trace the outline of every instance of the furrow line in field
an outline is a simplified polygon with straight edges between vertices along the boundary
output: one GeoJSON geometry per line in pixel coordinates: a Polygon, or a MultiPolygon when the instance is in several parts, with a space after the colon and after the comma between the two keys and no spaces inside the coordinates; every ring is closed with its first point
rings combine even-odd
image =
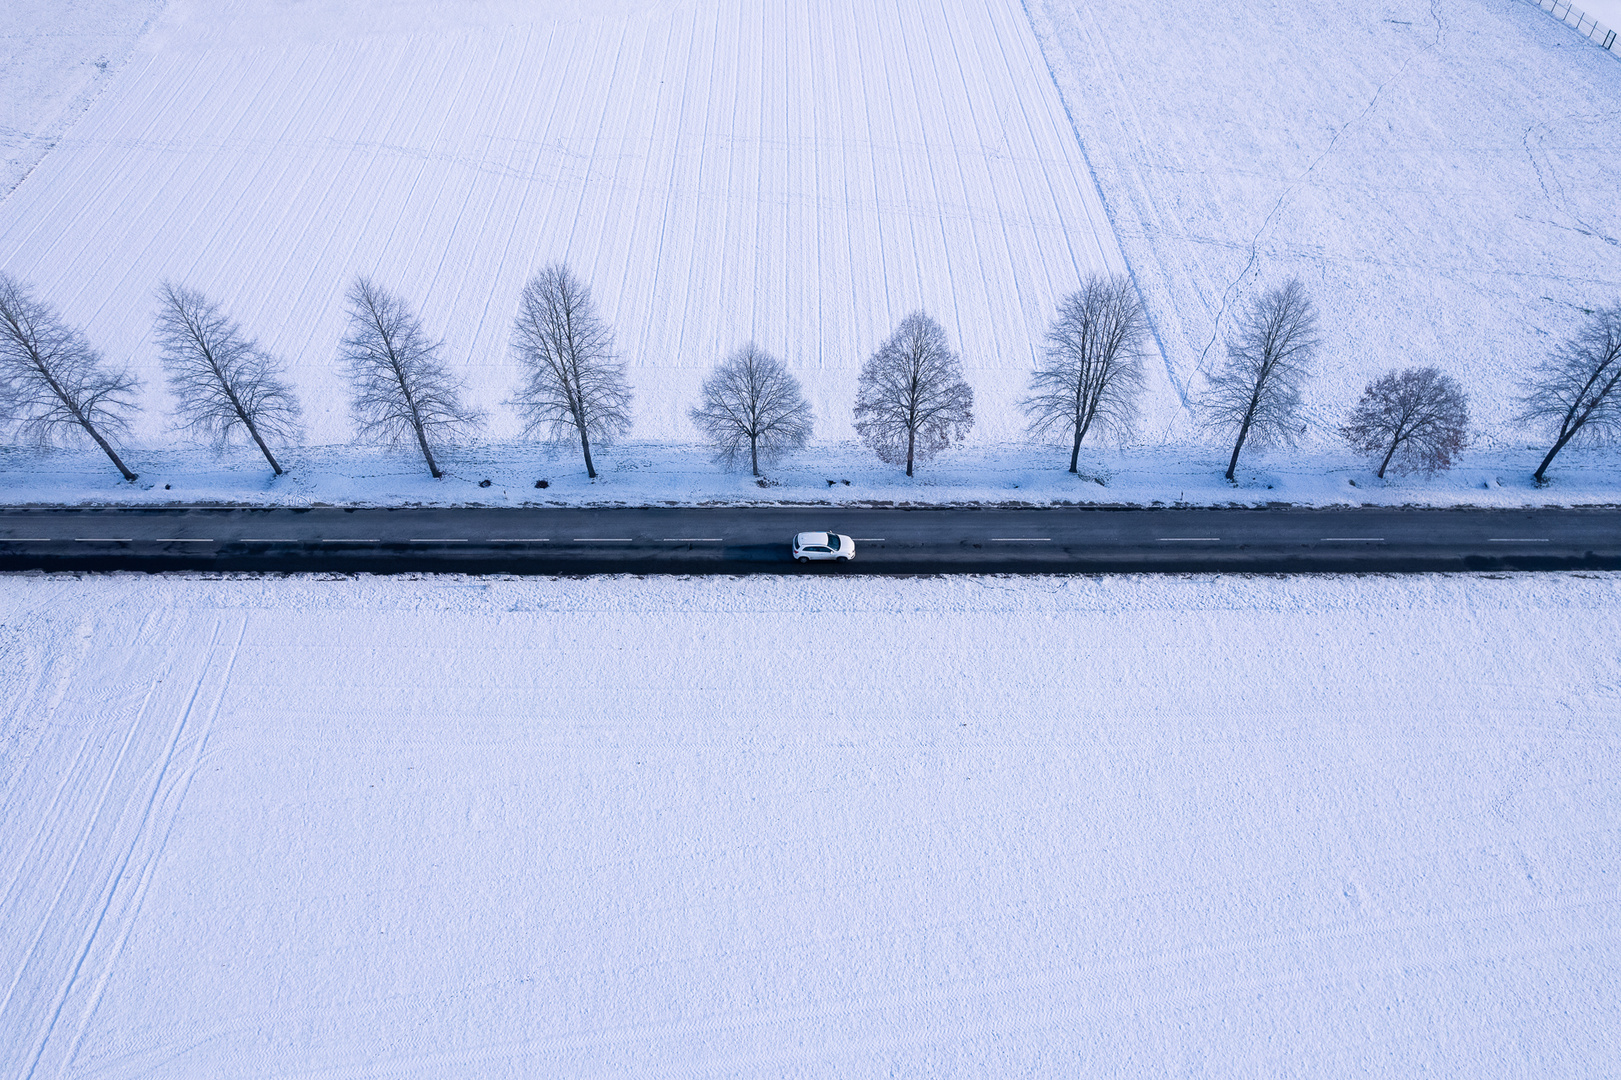
{"type": "MultiPolygon", "coordinates": [[[[463,137],[462,147],[453,153],[456,159],[464,161],[460,200],[443,242],[438,245],[436,257],[430,257],[432,269],[418,295],[425,306],[430,305],[453,252],[460,254],[462,247],[477,252],[482,237],[476,234],[469,239],[462,226],[475,197],[484,195],[483,186],[492,180],[479,166],[491,159],[494,139],[511,97],[511,83],[519,67],[508,55],[514,46],[512,35],[502,34],[495,57],[486,69],[484,82],[474,115],[458,118],[451,131],[463,137]],[[497,84],[497,74],[506,76],[500,87],[494,109],[494,129],[484,127],[478,119],[490,112],[489,96],[497,84]]],[[[452,301],[445,306],[448,313],[460,313],[459,299],[469,277],[465,272],[452,278],[452,301]]],[[[458,343],[478,357],[477,339],[461,335],[458,343]]],[[[486,208],[494,202],[492,197],[481,200],[486,208]]],[[[458,264],[465,268],[469,260],[457,259],[458,264]]],[[[447,180],[455,178],[453,171],[447,170],[447,180]]]]}
{"type": "MultiPolygon", "coordinates": [[[[133,142],[138,147],[148,140],[167,110],[168,100],[153,108],[148,103],[167,87],[173,99],[172,84],[155,75],[148,75],[159,63],[154,56],[142,68],[145,96],[133,101],[106,94],[52,153],[47,154],[17,193],[30,198],[33,222],[13,249],[26,251],[41,263],[51,259],[62,243],[87,215],[92,199],[85,197],[84,189],[99,190],[92,178],[106,173],[106,161],[121,144],[114,134],[133,122],[129,117],[145,115],[145,124],[133,142]],[[36,191],[52,194],[53,198],[33,195],[36,191]],[[44,232],[44,241],[35,241],[44,232]],[[72,146],[73,153],[62,152],[72,146]]],[[[47,288],[59,282],[48,277],[40,282],[47,288]]],[[[59,270],[57,277],[69,276],[59,270]]]]}
{"type": "Polygon", "coordinates": [[[934,264],[944,265],[946,296],[938,299],[926,295],[920,296],[920,304],[943,323],[951,323],[958,349],[963,341],[963,308],[960,302],[952,258],[953,248],[947,204],[941,197],[939,170],[935,159],[937,140],[949,146],[955,160],[955,141],[948,129],[944,135],[931,129],[931,119],[939,107],[938,96],[926,96],[919,84],[918,64],[914,52],[930,48],[930,26],[919,15],[915,0],[905,6],[897,5],[895,12],[900,53],[905,58],[906,86],[921,137],[917,153],[921,156],[932,206],[937,211],[930,215],[932,228],[925,230],[924,244],[932,248],[937,237],[939,249],[934,257],[925,249],[914,248],[920,273],[923,266],[934,264]],[[906,24],[907,16],[917,17],[916,30],[906,24]],[[943,308],[948,300],[950,305],[949,315],[943,308]]]}
{"type": "MultiPolygon", "coordinates": [[[[265,112],[280,119],[278,123],[261,118],[261,128],[272,126],[270,135],[258,134],[268,148],[246,189],[257,197],[247,208],[239,201],[233,209],[237,221],[270,221],[276,223],[260,231],[247,228],[217,229],[210,243],[198,247],[182,281],[192,283],[219,280],[221,268],[232,268],[226,280],[234,284],[241,279],[239,267],[249,265],[257,253],[249,250],[250,241],[262,246],[261,250],[282,254],[279,233],[289,207],[298,203],[302,185],[290,185],[285,181],[297,161],[306,162],[305,182],[313,166],[309,164],[317,155],[313,149],[303,155],[274,153],[272,148],[289,143],[295,122],[310,106],[308,99],[296,109],[268,108],[265,112]]],[[[264,309],[266,294],[278,290],[256,290],[243,297],[240,286],[225,286],[221,300],[242,312],[246,325],[260,331],[286,321],[268,317],[264,309]]],[[[300,59],[299,76],[312,58],[317,62],[312,79],[296,78],[295,84],[319,87],[327,85],[336,50],[326,48],[316,56],[300,59]]],[[[358,85],[352,81],[350,96],[343,113],[352,107],[358,85]]],[[[287,263],[284,259],[274,272],[279,279],[287,263]]],[[[255,93],[267,90],[269,79],[264,79],[255,93]]]]}
{"type": "MultiPolygon", "coordinates": [[[[388,251],[409,273],[394,275],[395,286],[412,297],[419,310],[428,305],[426,251],[429,246],[448,247],[455,241],[453,230],[430,231],[443,229],[439,212],[448,192],[460,187],[465,198],[466,184],[455,184],[460,170],[456,144],[469,125],[458,122],[458,112],[472,95],[470,85],[475,69],[485,65],[473,63],[479,35],[466,34],[454,38],[446,55],[447,67],[455,72],[454,87],[444,99],[433,134],[424,141],[412,140],[421,150],[420,163],[401,217],[408,225],[399,251],[388,251]],[[434,160],[442,154],[447,160],[434,160]]],[[[442,337],[442,322],[430,331],[442,337]]],[[[486,66],[483,74],[487,80],[492,73],[486,66]]]]}
{"type": "MultiPolygon", "coordinates": [[[[262,137],[266,114],[273,112],[262,103],[272,80],[266,77],[251,78],[251,71],[245,79],[242,107],[210,141],[216,144],[215,151],[194,175],[195,197],[189,192],[172,200],[161,234],[179,237],[178,249],[189,247],[196,253],[181,282],[192,285],[198,276],[198,265],[227,234],[240,244],[243,230],[226,230],[220,225],[249,216],[242,213],[242,203],[256,194],[262,202],[270,187],[262,181],[269,166],[284,156],[274,152],[277,141],[262,137]]],[[[149,243],[126,268],[126,276],[133,280],[161,278],[175,273],[162,265],[173,256],[149,243]]],[[[306,53],[298,56],[294,83],[306,84],[305,71],[312,57],[306,53]]],[[[231,266],[232,262],[214,256],[213,265],[231,266]]]]}
{"type": "MultiPolygon", "coordinates": [[[[956,167],[957,193],[964,211],[964,232],[978,272],[977,290],[970,303],[970,311],[958,310],[959,342],[965,340],[961,328],[963,318],[984,319],[998,336],[1009,333],[1017,334],[1024,324],[1022,303],[1017,303],[1016,321],[997,298],[1005,295],[994,283],[1005,277],[1012,286],[1015,301],[1021,293],[1019,269],[1009,257],[987,265],[987,247],[994,258],[994,245],[981,240],[981,221],[971,209],[976,203],[973,193],[978,188],[994,201],[999,199],[989,179],[984,153],[985,142],[976,104],[976,91],[962,65],[950,17],[942,4],[932,20],[938,32],[926,38],[936,101],[961,99],[968,121],[968,132],[961,131],[961,125],[943,117],[945,133],[956,167]],[[942,71],[941,50],[949,49],[951,62],[942,71]],[[963,135],[971,136],[965,150],[963,135]]],[[[989,355],[964,357],[965,364],[977,369],[988,367],[1005,352],[999,346],[989,355]]]]}
{"type": "MultiPolygon", "coordinates": [[[[996,132],[989,130],[978,101],[993,109],[999,96],[987,79],[982,65],[965,64],[958,28],[953,25],[943,0],[939,0],[938,16],[951,51],[951,71],[966,103],[974,140],[973,151],[965,155],[958,145],[959,167],[965,176],[963,196],[965,208],[975,205],[965,174],[971,169],[974,183],[996,206],[995,222],[987,225],[988,236],[982,244],[977,221],[974,230],[974,246],[980,262],[982,298],[989,323],[1016,331],[1028,322],[1023,265],[1015,256],[1009,237],[1007,215],[987,150],[995,141],[996,132]],[[1013,288],[1012,312],[997,309],[997,292],[993,283],[999,274],[1006,274],[1013,288]],[[985,244],[990,246],[993,270],[986,266],[985,244]]],[[[936,76],[943,89],[947,80],[936,67],[936,76]]],[[[970,38],[982,37],[968,28],[970,38]]]]}
{"type": "MultiPolygon", "coordinates": [[[[509,217],[514,190],[527,186],[521,179],[519,160],[525,144],[520,136],[526,125],[516,117],[527,119],[527,110],[538,96],[529,82],[519,77],[543,69],[530,61],[535,50],[534,25],[525,26],[503,91],[494,127],[488,135],[486,154],[493,159],[498,138],[506,143],[500,171],[486,182],[489,190],[470,241],[470,253],[457,282],[451,310],[461,314],[462,338],[473,351],[486,337],[485,318],[493,283],[500,279],[502,267],[490,260],[495,216],[509,217]]],[[[490,327],[488,334],[493,346],[485,356],[506,355],[504,327],[490,327]]],[[[453,334],[456,328],[447,328],[453,334]]]]}
{"type": "Polygon", "coordinates": [[[225,73],[215,72],[208,90],[195,97],[214,106],[199,122],[208,139],[193,133],[156,152],[142,149],[136,159],[161,170],[167,164],[165,179],[157,183],[131,185],[130,190],[145,196],[131,212],[123,212],[121,206],[105,213],[99,235],[104,244],[95,252],[96,263],[82,278],[82,286],[96,298],[88,322],[97,323],[128,281],[131,293],[138,290],[136,268],[146,265],[147,296],[153,284],[150,262],[168,255],[156,245],[137,242],[144,227],[150,228],[149,222],[157,222],[156,236],[169,237],[180,231],[176,221],[188,223],[209,191],[218,183],[219,140],[214,132],[226,132],[225,143],[242,120],[253,98],[242,90],[248,73],[240,69],[225,73]]]}
{"type": "MultiPolygon", "coordinates": [[[[886,317],[883,326],[872,328],[874,332],[869,344],[874,345],[886,335],[895,321],[896,299],[893,281],[889,265],[890,259],[884,234],[884,205],[877,161],[883,149],[876,136],[873,101],[867,77],[866,54],[863,43],[870,40],[867,27],[857,26],[851,36],[855,44],[855,61],[851,81],[852,85],[861,88],[861,115],[865,118],[868,135],[868,162],[871,173],[874,234],[873,246],[878,253],[884,286],[882,291],[886,302],[886,317]]],[[[855,304],[859,309],[864,299],[856,295],[855,304]]]]}
{"type": "MultiPolygon", "coordinates": [[[[578,35],[573,35],[570,49],[557,67],[560,74],[556,85],[548,80],[526,83],[522,125],[513,135],[516,161],[522,161],[526,152],[533,163],[528,180],[518,180],[517,207],[502,219],[505,224],[505,235],[499,255],[495,256],[489,281],[493,284],[499,281],[502,268],[508,267],[513,254],[513,241],[525,224],[529,193],[540,187],[541,160],[549,143],[549,135],[560,94],[561,79],[572,67],[578,35]],[[545,125],[534,139],[529,136],[536,109],[544,106],[548,101],[551,107],[545,114],[545,125]],[[550,88],[549,97],[543,88],[550,88]]],[[[494,324],[491,320],[496,288],[487,288],[476,324],[477,332],[482,335],[487,327],[493,336],[505,331],[505,313],[494,324]]],[[[534,73],[551,71],[550,59],[558,30],[555,25],[548,28],[545,41],[539,45],[537,56],[523,66],[534,73]]],[[[525,279],[534,268],[526,262],[520,273],[525,279]]]]}
{"type": "MultiPolygon", "coordinates": [[[[671,208],[682,186],[678,178],[683,165],[683,136],[687,128],[688,102],[693,79],[682,79],[674,114],[676,118],[670,154],[672,181],[662,189],[662,202],[652,260],[648,273],[646,294],[657,304],[663,293],[659,284],[670,240],[671,208]]],[[[665,319],[654,317],[642,322],[638,355],[645,357],[653,354],[652,335],[655,325],[665,325],[665,319]]],[[[686,60],[680,70],[691,71],[696,36],[696,12],[692,19],[679,22],[686,32],[684,50],[686,60]]],[[[674,50],[666,50],[666,58],[676,55],[674,50]]]]}

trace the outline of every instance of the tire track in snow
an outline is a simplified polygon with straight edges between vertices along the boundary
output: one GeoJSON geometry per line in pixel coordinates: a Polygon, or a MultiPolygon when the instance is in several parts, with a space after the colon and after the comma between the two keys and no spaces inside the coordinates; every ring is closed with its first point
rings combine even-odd
{"type": "MultiPolygon", "coordinates": [[[[208,746],[209,739],[230,685],[247,627],[246,615],[240,617],[240,624],[208,715],[196,737],[189,761],[170,789],[171,796],[159,813],[164,819],[162,832],[149,847],[117,939],[95,984],[65,1058],[64,1072],[72,1069],[94,1016],[139,917],[145,896],[208,746]]],[[[211,656],[199,680],[198,691],[213,665],[211,656]]],[[[218,626],[216,622],[215,645],[218,640],[218,626]]]]}
{"type": "MultiPolygon", "coordinates": [[[[62,1015],[69,997],[110,913],[129,866],[144,838],[148,836],[148,826],[164,788],[164,783],[210,668],[213,654],[219,639],[220,626],[216,620],[202,667],[168,738],[130,837],[108,880],[101,886],[93,920],[56,998],[55,1004],[38,1039],[25,1077],[31,1080],[38,1068],[62,1015]]],[[[107,790],[111,789],[116,770],[109,774],[107,790]]],[[[64,890],[72,878],[71,871],[63,880],[64,890]]],[[[180,646],[174,645],[169,653],[171,659],[180,646]]],[[[173,663],[165,663],[164,671],[169,671],[173,663]]],[[[162,681],[161,676],[154,684],[154,690],[162,681]]]]}
{"type": "Polygon", "coordinates": [[[1258,246],[1289,199],[1331,155],[1345,133],[1371,113],[1388,87],[1401,80],[1414,61],[1439,47],[1444,30],[1438,11],[1438,0],[1429,0],[1430,15],[1436,24],[1435,35],[1430,44],[1410,55],[1396,72],[1379,85],[1364,108],[1336,130],[1328,145],[1280,195],[1251,239],[1245,267],[1224,291],[1210,336],[1193,371],[1201,374],[1205,369],[1207,355],[1220,336],[1221,321],[1234,297],[1234,293],[1255,268],[1258,258],[1258,246]]]}

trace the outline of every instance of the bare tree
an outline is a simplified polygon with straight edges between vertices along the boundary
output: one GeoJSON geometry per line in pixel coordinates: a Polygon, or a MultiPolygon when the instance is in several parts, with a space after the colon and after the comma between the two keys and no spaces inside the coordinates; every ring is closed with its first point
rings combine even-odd
{"type": "Polygon", "coordinates": [[[112,370],[78,330],[65,324],[52,306],[35,298],[25,286],[0,271],[0,398],[5,402],[0,412],[19,425],[23,433],[47,444],[59,437],[87,436],[108,456],[125,480],[133,482],[138,478],[122,461],[109,440],[127,434],[128,418],[138,408],[132,396],[141,384],[126,370],[112,370]]]}
{"type": "Polygon", "coordinates": [[[798,382],[779,359],[760,349],[752,341],[720,364],[703,384],[701,403],[690,411],[692,421],[714,446],[720,458],[730,467],[747,450],[754,476],[760,476],[759,464],[762,455],[771,460],[787,448],[803,447],[812,432],[812,413],[798,382]]]}
{"type": "Polygon", "coordinates": [[[1077,472],[1080,447],[1087,433],[1095,426],[1121,433],[1128,431],[1136,413],[1136,396],[1142,385],[1141,349],[1148,322],[1140,299],[1129,278],[1122,275],[1107,277],[1093,274],[1084,281],[1080,290],[1064,298],[1049,333],[1044,361],[1030,377],[1031,396],[1021,403],[1030,419],[1031,430],[1036,433],[1065,432],[1072,437],[1069,472],[1077,472]]]}
{"type": "Polygon", "coordinates": [[[631,396],[622,364],[614,354],[611,331],[597,313],[590,291],[563,263],[545,267],[525,286],[514,326],[511,349],[525,370],[525,381],[512,401],[526,419],[525,435],[543,429],[555,443],[578,436],[589,478],[596,478],[591,449],[593,439],[602,444],[629,430],[631,396]]]}
{"type": "Polygon", "coordinates": [[[920,309],[906,316],[891,335],[863,365],[854,412],[856,432],[882,460],[893,465],[905,461],[906,475],[913,476],[914,460],[925,462],[954,442],[960,443],[973,425],[973,391],[963,379],[960,360],[948,346],[943,328],[920,309]]]}
{"type": "Polygon", "coordinates": [[[1340,433],[1358,452],[1382,455],[1377,477],[1383,479],[1394,458],[1399,470],[1431,473],[1450,468],[1456,455],[1468,442],[1469,413],[1467,395],[1457,381],[1432,366],[1388,373],[1368,385],[1340,433]]]}
{"type": "Polygon", "coordinates": [[[1260,295],[1243,315],[1227,344],[1227,362],[1211,377],[1211,387],[1202,404],[1208,424],[1237,434],[1225,478],[1233,481],[1240,452],[1247,440],[1291,442],[1298,424],[1302,387],[1309,374],[1309,364],[1317,343],[1315,307],[1298,279],[1291,279],[1281,287],[1260,295]]]}
{"type": "Polygon", "coordinates": [[[345,363],[352,386],[351,408],[361,438],[380,438],[394,446],[414,437],[435,479],[443,475],[434,458],[430,441],[455,439],[480,425],[483,414],[461,403],[462,385],[446,369],[439,355],[443,342],[430,340],[404,301],[373,283],[368,277],[359,276],[346,294],[351,326],[342,343],[341,360],[345,363]]]}
{"type": "Polygon", "coordinates": [[[222,444],[240,429],[256,444],[277,476],[284,472],[265,440],[290,441],[296,437],[301,410],[292,389],[282,378],[276,361],[203,293],[165,281],[160,288],[156,328],[171,391],[175,394],[184,426],[222,444]]]}
{"type": "Polygon", "coordinates": [[[1527,384],[1519,420],[1552,429],[1555,440],[1533,476],[1540,485],[1555,456],[1569,443],[1582,440],[1597,441],[1611,436],[1621,424],[1621,303],[1592,312],[1585,326],[1541,363],[1527,384]]]}

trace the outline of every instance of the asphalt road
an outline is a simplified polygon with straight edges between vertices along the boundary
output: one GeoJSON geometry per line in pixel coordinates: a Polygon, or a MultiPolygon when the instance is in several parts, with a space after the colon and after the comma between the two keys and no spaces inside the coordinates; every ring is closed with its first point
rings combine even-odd
{"type": "Polygon", "coordinates": [[[0,570],[179,570],[301,572],[634,573],[779,573],[850,574],[1172,572],[1396,572],[1469,570],[1621,569],[1621,510],[1196,509],[855,509],[791,508],[493,509],[489,508],[309,509],[143,508],[99,509],[0,508],[0,570]],[[798,566],[789,557],[794,532],[833,530],[856,538],[857,558],[853,563],[798,566]]]}

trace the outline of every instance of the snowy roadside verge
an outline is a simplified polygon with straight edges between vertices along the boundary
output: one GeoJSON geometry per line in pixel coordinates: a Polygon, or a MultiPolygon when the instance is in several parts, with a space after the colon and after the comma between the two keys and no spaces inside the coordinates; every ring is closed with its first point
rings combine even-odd
{"type": "Polygon", "coordinates": [[[1311,507],[1377,506],[1472,507],[1607,506],[1621,504],[1621,454],[1612,449],[1568,450],[1556,461],[1549,484],[1539,487],[1531,479],[1538,449],[1467,452],[1449,474],[1376,479],[1368,462],[1346,454],[1269,452],[1245,456],[1237,485],[1223,481],[1220,450],[1198,446],[1090,450],[1083,453],[1080,476],[1068,474],[1063,450],[1025,445],[978,446],[944,455],[909,479],[853,443],[814,447],[765,469],[764,482],[710,462],[701,446],[627,441],[604,453],[597,481],[587,479],[576,455],[516,442],[444,448],[445,478],[435,482],[413,453],[346,446],[311,447],[289,454],[288,475],[273,480],[262,459],[250,449],[135,451],[129,456],[141,479],[125,484],[98,451],[0,448],[0,504],[72,506],[242,505],[255,506],[500,506],[895,505],[1290,506],[1311,507]]]}

